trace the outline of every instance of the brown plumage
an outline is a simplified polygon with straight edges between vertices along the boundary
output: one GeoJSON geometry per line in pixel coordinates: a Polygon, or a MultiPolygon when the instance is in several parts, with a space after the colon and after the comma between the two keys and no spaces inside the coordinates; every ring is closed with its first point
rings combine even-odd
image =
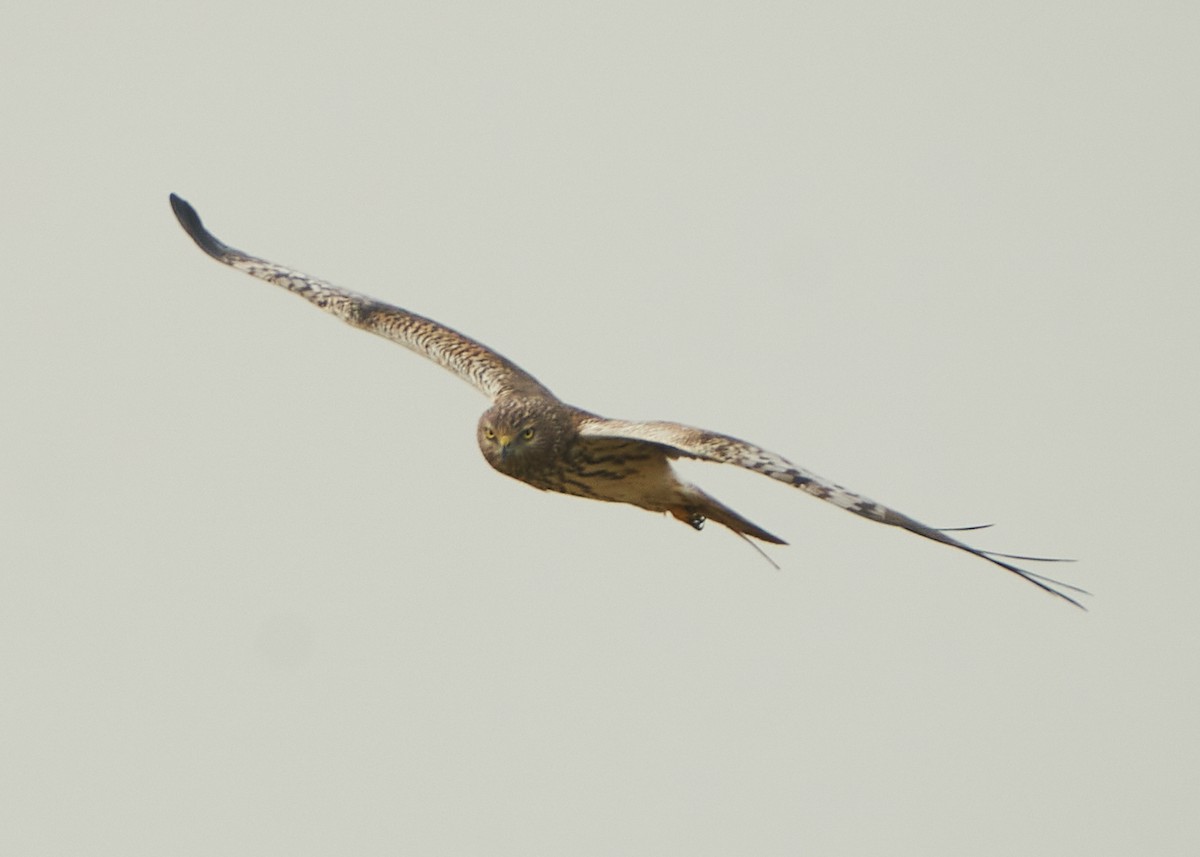
{"type": "Polygon", "coordinates": [[[1080,589],[1021,569],[1001,559],[1040,560],[980,550],[797,466],[776,454],[730,436],[669,422],[636,422],[606,419],[561,402],[531,375],[485,346],[437,322],[228,247],[206,230],[192,206],[172,193],[170,202],[181,225],[206,253],[222,263],[293,292],[349,324],[391,340],[442,365],[489,396],[493,404],[480,418],[476,437],[486,461],[499,472],[540,489],[606,501],[627,503],[656,512],[665,512],[698,530],[709,519],[742,536],[776,544],[786,543],[679,477],[669,462],[680,457],[732,464],[767,475],[871,520],[891,525],[976,555],[1077,606],[1083,605],[1054,586],[1082,593],[1080,589]]]}

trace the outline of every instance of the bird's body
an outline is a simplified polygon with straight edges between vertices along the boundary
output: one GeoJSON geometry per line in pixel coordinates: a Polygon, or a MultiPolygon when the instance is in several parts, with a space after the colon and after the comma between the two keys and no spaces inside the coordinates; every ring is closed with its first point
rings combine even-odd
{"type": "Polygon", "coordinates": [[[863,517],[904,529],[981,557],[1080,607],[1080,603],[1053,586],[1083,592],[1075,587],[1028,572],[1000,559],[1033,559],[980,550],[801,468],[780,456],[737,438],[670,422],[609,420],[562,402],[530,374],[487,347],[435,321],[233,249],[208,232],[191,206],[173,194],[170,201],[182,226],[206,253],[223,263],[293,292],[351,325],[385,337],[447,368],[491,398],[493,404],[480,418],[476,438],[486,461],[499,472],[540,489],[604,501],[626,503],[657,512],[665,512],[699,530],[706,519],[716,522],[743,536],[777,544],[785,543],[679,477],[670,461],[682,457],[732,464],[770,476],[863,517]]]}

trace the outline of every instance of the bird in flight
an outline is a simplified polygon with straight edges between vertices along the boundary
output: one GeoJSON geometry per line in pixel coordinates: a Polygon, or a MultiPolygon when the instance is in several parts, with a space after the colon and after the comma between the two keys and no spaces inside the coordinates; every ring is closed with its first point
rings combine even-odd
{"type": "Polygon", "coordinates": [[[207,231],[193,207],[173,193],[169,199],[180,225],[203,251],[221,263],[291,291],[350,325],[389,339],[445,367],[490,398],[491,404],[478,421],[476,438],[485,460],[501,473],[538,488],[604,501],[628,503],[655,512],[666,512],[699,531],[707,519],[728,528],[757,548],[750,539],[776,544],[786,543],[680,477],[670,463],[681,458],[731,464],[769,476],[867,519],[890,525],[975,555],[1076,606],[1084,606],[1064,590],[1087,595],[1083,589],[1022,569],[1004,560],[1054,561],[976,549],[948,534],[951,530],[934,528],[825,479],[772,452],[737,438],[672,422],[611,420],[564,403],[526,371],[486,346],[435,321],[232,248],[207,231]]]}

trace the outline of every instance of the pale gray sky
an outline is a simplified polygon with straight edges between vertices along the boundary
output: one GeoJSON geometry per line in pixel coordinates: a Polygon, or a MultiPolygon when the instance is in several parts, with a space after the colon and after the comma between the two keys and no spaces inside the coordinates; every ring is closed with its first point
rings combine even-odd
{"type": "Polygon", "coordinates": [[[1195,854],[1200,848],[1200,578],[1195,521],[1200,231],[1200,16],[1194,4],[958,3],[208,3],[23,4],[6,12],[0,43],[3,418],[0,422],[0,854],[838,855],[1195,854]],[[204,257],[175,224],[166,200],[175,190],[229,243],[444,321],[508,354],[568,401],[614,417],[676,419],[745,437],[935,525],[997,522],[973,541],[994,549],[1079,557],[1054,572],[1095,592],[1085,615],[975,558],[863,521],[761,477],[704,466],[689,473],[732,507],[793,543],[771,551],[780,572],[717,527],[700,533],[640,510],[539,493],[490,471],[473,443],[483,397],[437,368],[204,257]]]}

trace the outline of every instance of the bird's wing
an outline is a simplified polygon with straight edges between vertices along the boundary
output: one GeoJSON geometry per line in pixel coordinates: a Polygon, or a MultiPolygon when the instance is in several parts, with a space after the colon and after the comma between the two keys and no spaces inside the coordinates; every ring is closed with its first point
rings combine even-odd
{"type": "Polygon", "coordinates": [[[246,254],[223,243],[206,230],[193,207],[173,193],[170,198],[173,210],[182,227],[203,251],[222,263],[298,294],[323,310],[354,326],[391,340],[445,367],[493,399],[512,394],[555,397],[532,376],[507,359],[478,342],[434,321],[280,265],[246,254]]]}
{"type": "Polygon", "coordinates": [[[870,520],[898,527],[980,557],[1081,608],[1082,604],[1054,586],[1088,595],[1077,587],[1030,572],[1004,561],[1010,559],[1033,561],[1059,561],[1045,558],[1008,555],[974,548],[948,535],[946,530],[931,527],[819,476],[770,451],[736,438],[672,422],[654,421],[644,422],[613,420],[587,415],[580,418],[577,430],[583,438],[609,437],[641,440],[665,447],[684,457],[734,465],[769,476],[870,520]]]}

